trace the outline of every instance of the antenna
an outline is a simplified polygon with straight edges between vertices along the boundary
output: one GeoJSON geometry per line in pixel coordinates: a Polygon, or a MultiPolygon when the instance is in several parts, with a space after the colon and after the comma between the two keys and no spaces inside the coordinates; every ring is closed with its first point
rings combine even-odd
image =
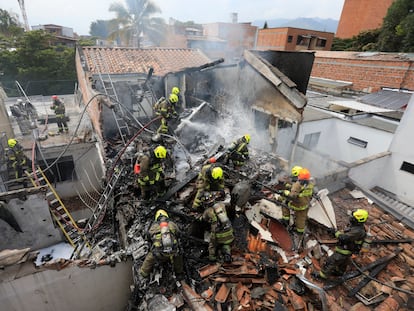
{"type": "Polygon", "coordinates": [[[30,29],[26,12],[25,7],[24,0],[17,0],[19,4],[22,15],[24,22],[24,27],[26,31],[30,31],[30,29]]]}

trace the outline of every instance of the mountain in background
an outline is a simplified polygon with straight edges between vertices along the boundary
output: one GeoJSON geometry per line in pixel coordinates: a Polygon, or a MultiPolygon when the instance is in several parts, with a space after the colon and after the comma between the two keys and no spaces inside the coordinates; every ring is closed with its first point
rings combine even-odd
{"type": "Polygon", "coordinates": [[[339,21],[333,19],[311,18],[297,18],[295,19],[282,19],[260,20],[256,20],[252,22],[252,25],[260,28],[264,28],[263,27],[266,21],[269,28],[282,27],[290,27],[313,30],[329,32],[336,33],[339,21]]]}

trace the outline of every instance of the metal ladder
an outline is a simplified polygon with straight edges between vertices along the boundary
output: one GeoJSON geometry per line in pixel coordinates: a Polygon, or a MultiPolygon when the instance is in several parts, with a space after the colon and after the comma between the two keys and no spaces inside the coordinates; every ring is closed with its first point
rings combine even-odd
{"type": "Polygon", "coordinates": [[[75,248],[77,244],[81,241],[88,247],[90,248],[90,244],[82,230],[77,224],[67,209],[54,188],[42,170],[39,167],[34,174],[31,174],[26,171],[25,172],[34,187],[42,187],[46,188],[46,199],[48,202],[49,208],[52,216],[55,221],[60,228],[69,243],[75,248]]]}
{"type": "MultiPolygon", "coordinates": [[[[84,229],[87,234],[95,230],[105,215],[106,209],[108,202],[111,198],[111,196],[119,179],[122,174],[124,167],[115,167],[103,193],[102,193],[98,202],[91,216],[86,224],[85,229],[84,229]]],[[[85,245],[85,241],[79,241],[75,248],[74,252],[72,256],[79,256],[81,253],[85,245]]]]}
{"type": "Polygon", "coordinates": [[[111,101],[114,107],[112,111],[120,136],[124,144],[128,141],[127,138],[131,133],[131,131],[126,121],[127,117],[124,108],[120,105],[118,97],[106,62],[104,58],[102,57],[100,49],[95,49],[95,57],[91,57],[99,77],[101,83],[105,93],[111,101]],[[103,68],[104,72],[98,67],[97,59],[98,59],[103,68]],[[105,85],[105,81],[109,81],[109,86],[105,85]],[[106,79],[103,78],[105,74],[106,79]]]}

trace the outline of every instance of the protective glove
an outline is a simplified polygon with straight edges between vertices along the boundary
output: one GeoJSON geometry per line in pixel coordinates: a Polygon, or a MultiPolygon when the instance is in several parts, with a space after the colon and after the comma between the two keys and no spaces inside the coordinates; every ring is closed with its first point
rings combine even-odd
{"type": "Polygon", "coordinates": [[[220,190],[219,192],[218,190],[217,199],[224,199],[226,195],[224,190],[220,190]]]}

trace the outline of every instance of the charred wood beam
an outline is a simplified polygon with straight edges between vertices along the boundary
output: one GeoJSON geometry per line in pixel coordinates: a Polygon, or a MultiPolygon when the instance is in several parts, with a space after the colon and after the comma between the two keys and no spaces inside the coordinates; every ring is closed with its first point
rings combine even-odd
{"type": "Polygon", "coordinates": [[[363,267],[359,268],[359,270],[350,272],[344,275],[333,282],[324,286],[324,290],[328,290],[333,288],[345,282],[358,276],[363,273],[363,272],[368,271],[376,267],[385,263],[387,263],[397,256],[402,250],[401,248],[397,248],[392,254],[388,255],[377,260],[363,267]]]}

